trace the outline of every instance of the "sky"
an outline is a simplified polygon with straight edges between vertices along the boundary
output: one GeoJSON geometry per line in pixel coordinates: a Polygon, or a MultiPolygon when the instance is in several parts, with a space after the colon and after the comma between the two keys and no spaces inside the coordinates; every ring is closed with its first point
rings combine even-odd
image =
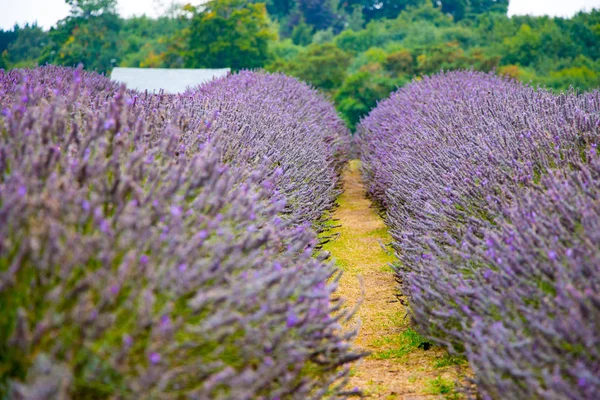
{"type": "MultiPolygon", "coordinates": [[[[36,21],[43,28],[48,29],[61,19],[68,15],[69,9],[64,0],[0,0],[0,29],[11,29],[15,23],[23,24],[27,22],[32,23],[36,21]]],[[[524,14],[560,16],[569,17],[583,9],[600,8],[600,0],[510,0],[509,15],[519,15],[524,14]]],[[[173,2],[189,2],[193,4],[199,4],[203,0],[118,0],[118,11],[122,16],[142,15],[155,16],[159,15],[173,2]]]]}

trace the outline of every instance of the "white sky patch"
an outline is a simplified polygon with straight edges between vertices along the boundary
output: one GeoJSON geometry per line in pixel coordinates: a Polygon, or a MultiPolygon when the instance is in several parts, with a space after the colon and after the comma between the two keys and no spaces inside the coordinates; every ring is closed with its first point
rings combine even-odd
{"type": "Polygon", "coordinates": [[[564,17],[571,17],[581,10],[590,11],[595,8],[600,10],[600,0],[510,0],[508,14],[509,16],[516,15],[546,15],[564,17]]]}
{"type": "MultiPolygon", "coordinates": [[[[17,23],[20,25],[36,22],[45,29],[55,26],[58,21],[68,16],[70,8],[63,0],[0,0],[0,29],[11,29],[17,23]]],[[[119,14],[127,17],[135,15],[146,15],[152,17],[156,17],[163,14],[173,3],[199,5],[206,0],[118,0],[117,7],[119,14]]]]}
{"type": "MultiPolygon", "coordinates": [[[[57,21],[66,17],[70,11],[64,0],[0,0],[0,29],[11,29],[16,22],[21,25],[34,22],[46,29],[55,25],[57,21]]],[[[539,15],[564,16],[569,17],[581,10],[590,10],[594,8],[600,8],[600,0],[510,0],[509,15],[520,15],[524,14],[539,15]]],[[[118,12],[124,16],[141,15],[145,14],[152,17],[156,17],[165,11],[173,2],[180,3],[190,2],[195,5],[201,4],[204,0],[118,0],[118,12]]]]}

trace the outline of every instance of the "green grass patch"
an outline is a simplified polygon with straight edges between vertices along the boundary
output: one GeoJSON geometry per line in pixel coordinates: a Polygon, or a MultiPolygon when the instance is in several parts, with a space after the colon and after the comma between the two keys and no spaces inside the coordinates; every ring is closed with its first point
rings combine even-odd
{"type": "Polygon", "coordinates": [[[386,263],[382,265],[379,270],[380,272],[389,273],[394,273],[394,269],[391,267],[389,263],[386,263]]]}
{"type": "Polygon", "coordinates": [[[434,367],[437,368],[444,368],[450,366],[459,365],[463,365],[467,364],[467,360],[464,357],[460,356],[455,356],[448,353],[447,353],[441,358],[437,359],[434,363],[434,367]]]}
{"type": "Polygon", "coordinates": [[[382,239],[387,241],[391,240],[391,238],[388,232],[388,230],[387,226],[383,226],[383,227],[378,228],[371,231],[366,234],[370,237],[373,237],[382,239]]]}
{"type": "Polygon", "coordinates": [[[439,376],[434,379],[430,380],[427,385],[427,393],[434,395],[440,395],[444,397],[444,399],[455,400],[461,399],[462,396],[456,391],[455,383],[452,380],[439,376]]]}
{"type": "Polygon", "coordinates": [[[419,348],[420,344],[426,341],[422,336],[411,328],[409,328],[398,335],[390,336],[379,339],[374,342],[375,346],[384,348],[380,351],[373,353],[372,357],[376,359],[398,359],[403,357],[413,351],[419,348]]]}

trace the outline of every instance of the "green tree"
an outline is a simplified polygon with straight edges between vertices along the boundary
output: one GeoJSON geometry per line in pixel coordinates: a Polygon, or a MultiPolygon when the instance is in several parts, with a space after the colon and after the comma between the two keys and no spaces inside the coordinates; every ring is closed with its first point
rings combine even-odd
{"type": "Polygon", "coordinates": [[[388,55],[383,65],[387,71],[397,76],[400,75],[412,75],[414,71],[414,59],[410,51],[405,49],[402,49],[388,55]]]}
{"type": "Polygon", "coordinates": [[[473,14],[480,14],[488,12],[495,12],[505,14],[507,14],[509,2],[509,0],[469,0],[469,5],[468,10],[473,14]]]}
{"type": "Polygon", "coordinates": [[[189,4],[187,4],[181,7],[176,18],[181,28],[168,36],[167,46],[167,50],[161,54],[164,66],[170,68],[183,68],[185,65],[185,58],[189,49],[189,38],[192,21],[196,13],[196,8],[189,4]]]}
{"type": "Polygon", "coordinates": [[[523,23],[515,36],[504,39],[504,52],[503,61],[508,64],[518,64],[524,66],[541,66],[540,63],[544,60],[545,68],[552,67],[548,63],[548,59],[552,60],[551,64],[562,59],[574,59],[577,55],[577,47],[575,42],[566,34],[560,28],[552,19],[546,18],[538,20],[538,25],[535,30],[532,26],[523,23]]]}
{"type": "Polygon", "coordinates": [[[17,25],[16,24],[12,30],[4,30],[0,29],[0,54],[6,50],[10,44],[16,40],[18,36],[18,32],[19,26],[17,25]]]}
{"type": "Polygon", "coordinates": [[[443,12],[441,8],[433,4],[431,0],[426,0],[415,6],[408,6],[404,12],[402,12],[394,22],[395,27],[406,25],[418,26],[424,23],[433,25],[437,27],[448,26],[452,26],[454,22],[452,18],[443,12]]]}
{"type": "Polygon", "coordinates": [[[229,67],[235,70],[246,68],[255,68],[262,67],[269,58],[269,42],[275,39],[275,34],[271,31],[264,3],[251,4],[244,0],[213,0],[197,8],[191,22],[187,39],[187,49],[184,55],[185,66],[189,68],[224,68],[229,67]]]}
{"type": "Polygon", "coordinates": [[[267,10],[269,14],[276,19],[281,20],[289,15],[294,9],[296,5],[296,0],[251,0],[250,3],[266,3],[267,10]]]}
{"type": "Polygon", "coordinates": [[[348,13],[352,13],[352,9],[358,6],[362,11],[363,17],[367,22],[372,20],[385,18],[390,19],[396,18],[403,10],[410,6],[417,6],[423,4],[426,0],[346,0],[344,3],[344,7],[348,13]]]}
{"type": "Polygon", "coordinates": [[[364,18],[361,5],[355,4],[348,10],[347,8],[348,15],[347,19],[348,25],[348,29],[355,31],[359,31],[364,28],[365,22],[365,18],[364,18]]]}
{"type": "Polygon", "coordinates": [[[535,31],[528,25],[524,23],[515,36],[504,39],[505,51],[506,52],[503,61],[507,64],[516,64],[526,66],[532,64],[539,56],[539,52],[541,45],[541,39],[539,33],[535,31]]]}
{"type": "Polygon", "coordinates": [[[354,57],[350,65],[349,70],[350,73],[354,73],[367,66],[372,64],[379,65],[383,65],[388,55],[384,49],[377,47],[372,47],[366,51],[361,53],[354,57]]]}
{"type": "Polygon", "coordinates": [[[277,60],[278,59],[282,60],[286,62],[291,60],[295,58],[300,52],[304,50],[304,47],[300,46],[294,44],[291,39],[285,39],[280,41],[274,42],[271,43],[270,50],[271,55],[277,60]]]}
{"type": "Polygon", "coordinates": [[[15,26],[14,30],[15,36],[14,40],[7,45],[6,49],[0,50],[0,54],[5,52],[4,63],[6,68],[34,67],[38,64],[38,60],[43,50],[48,41],[48,33],[36,24],[27,24],[21,27],[15,26]]]}
{"type": "Polygon", "coordinates": [[[335,37],[334,31],[330,28],[326,30],[321,30],[314,33],[312,40],[313,45],[314,44],[322,44],[333,41],[335,37]]]}
{"type": "Polygon", "coordinates": [[[595,9],[588,13],[584,12],[579,13],[565,25],[564,29],[568,31],[572,41],[577,47],[578,54],[582,54],[591,59],[600,59],[600,9],[595,9]]]}
{"type": "Polygon", "coordinates": [[[312,42],[313,36],[313,29],[307,24],[303,22],[295,26],[290,37],[295,45],[306,46],[312,42]]]}
{"type": "Polygon", "coordinates": [[[0,70],[8,70],[9,66],[8,67],[7,56],[7,52],[5,49],[0,55],[0,70]]]}
{"type": "Polygon", "coordinates": [[[335,101],[338,109],[348,124],[350,128],[354,128],[361,118],[374,108],[379,100],[386,98],[396,87],[406,82],[403,78],[397,79],[392,79],[387,76],[378,64],[372,64],[367,66],[360,71],[347,77],[335,95],[335,101]]]}
{"type": "Polygon", "coordinates": [[[390,41],[397,37],[397,33],[395,29],[393,33],[386,25],[379,21],[371,21],[365,28],[359,31],[355,31],[347,29],[335,37],[334,41],[337,46],[345,51],[353,53],[365,51],[372,47],[383,47],[385,43],[390,41]]]}
{"type": "MultiPolygon", "coordinates": [[[[175,67],[176,63],[167,63],[167,53],[170,49],[172,43],[179,43],[180,41],[175,38],[175,35],[181,35],[181,31],[187,28],[189,24],[189,20],[178,15],[174,15],[170,17],[161,17],[157,19],[153,19],[145,16],[129,18],[123,21],[123,25],[120,32],[121,44],[119,66],[130,67],[175,67]]],[[[172,13],[177,10],[169,9],[168,12],[172,13]]],[[[180,60],[182,56],[177,56],[180,60]]]]}
{"type": "Polygon", "coordinates": [[[307,24],[311,25],[316,30],[324,30],[329,28],[333,28],[334,32],[338,33],[344,28],[344,14],[339,11],[339,0],[297,0],[298,8],[307,24]]]}
{"type": "Polygon", "coordinates": [[[70,7],[70,14],[69,18],[89,20],[88,19],[105,14],[109,14],[116,15],[117,13],[116,8],[117,0],[64,0],[70,7]]]}
{"type": "Polygon", "coordinates": [[[350,55],[331,43],[327,43],[320,45],[313,44],[304,51],[298,54],[298,56],[286,63],[278,62],[271,64],[267,69],[274,71],[280,71],[299,78],[317,87],[326,91],[332,91],[341,86],[342,82],[345,80],[351,57],[350,55]]]}
{"type": "Polygon", "coordinates": [[[561,89],[563,90],[571,86],[580,90],[588,90],[598,88],[600,85],[600,74],[598,74],[597,66],[592,69],[586,66],[575,66],[556,71],[550,72],[550,77],[544,82],[550,87],[556,89],[561,89]]]}
{"type": "Polygon", "coordinates": [[[108,17],[94,17],[85,23],[78,25],[69,38],[61,47],[57,56],[57,60],[63,65],[72,66],[82,63],[86,69],[95,70],[101,72],[108,72],[118,63],[120,56],[118,50],[120,47],[119,39],[120,21],[118,18],[108,17]]]}
{"type": "Polygon", "coordinates": [[[441,10],[445,13],[451,14],[456,22],[464,18],[467,12],[469,4],[467,0],[442,0],[441,3],[441,10]]]}
{"type": "Polygon", "coordinates": [[[82,63],[86,69],[108,72],[118,63],[121,56],[120,51],[122,47],[120,40],[120,31],[123,23],[116,11],[116,0],[65,0],[71,9],[68,17],[58,22],[57,27],[50,30],[49,36],[50,42],[44,49],[40,62],[71,66],[82,63]]]}

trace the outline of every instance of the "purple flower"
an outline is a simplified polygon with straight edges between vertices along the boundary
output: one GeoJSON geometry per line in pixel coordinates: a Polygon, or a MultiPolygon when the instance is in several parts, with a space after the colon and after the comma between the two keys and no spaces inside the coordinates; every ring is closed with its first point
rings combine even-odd
{"type": "Polygon", "coordinates": [[[100,231],[106,234],[110,231],[110,228],[109,223],[106,219],[102,219],[102,220],[100,223],[100,231]]]}
{"type": "Polygon", "coordinates": [[[151,364],[155,365],[159,363],[161,360],[161,355],[155,352],[151,352],[149,356],[149,361],[150,359],[151,364]]]}
{"type": "Polygon", "coordinates": [[[131,347],[133,343],[133,340],[131,336],[127,334],[126,334],[124,335],[123,336],[123,342],[127,347],[131,347]]]}
{"type": "Polygon", "coordinates": [[[288,314],[286,322],[287,327],[293,327],[297,325],[299,321],[299,320],[296,314],[292,311],[291,310],[288,314]]]}
{"type": "Polygon", "coordinates": [[[568,248],[566,251],[566,256],[568,257],[572,257],[573,253],[573,249],[572,248],[568,248]]]}
{"type": "Polygon", "coordinates": [[[104,124],[104,128],[105,130],[109,130],[113,128],[115,125],[115,121],[111,119],[107,120],[106,120],[104,124]]]}
{"type": "Polygon", "coordinates": [[[174,205],[172,205],[170,209],[172,216],[173,216],[177,218],[181,216],[183,212],[181,207],[174,205]]]}
{"type": "Polygon", "coordinates": [[[171,320],[169,316],[167,315],[163,315],[161,318],[160,323],[160,327],[163,331],[171,328],[171,320]]]}

